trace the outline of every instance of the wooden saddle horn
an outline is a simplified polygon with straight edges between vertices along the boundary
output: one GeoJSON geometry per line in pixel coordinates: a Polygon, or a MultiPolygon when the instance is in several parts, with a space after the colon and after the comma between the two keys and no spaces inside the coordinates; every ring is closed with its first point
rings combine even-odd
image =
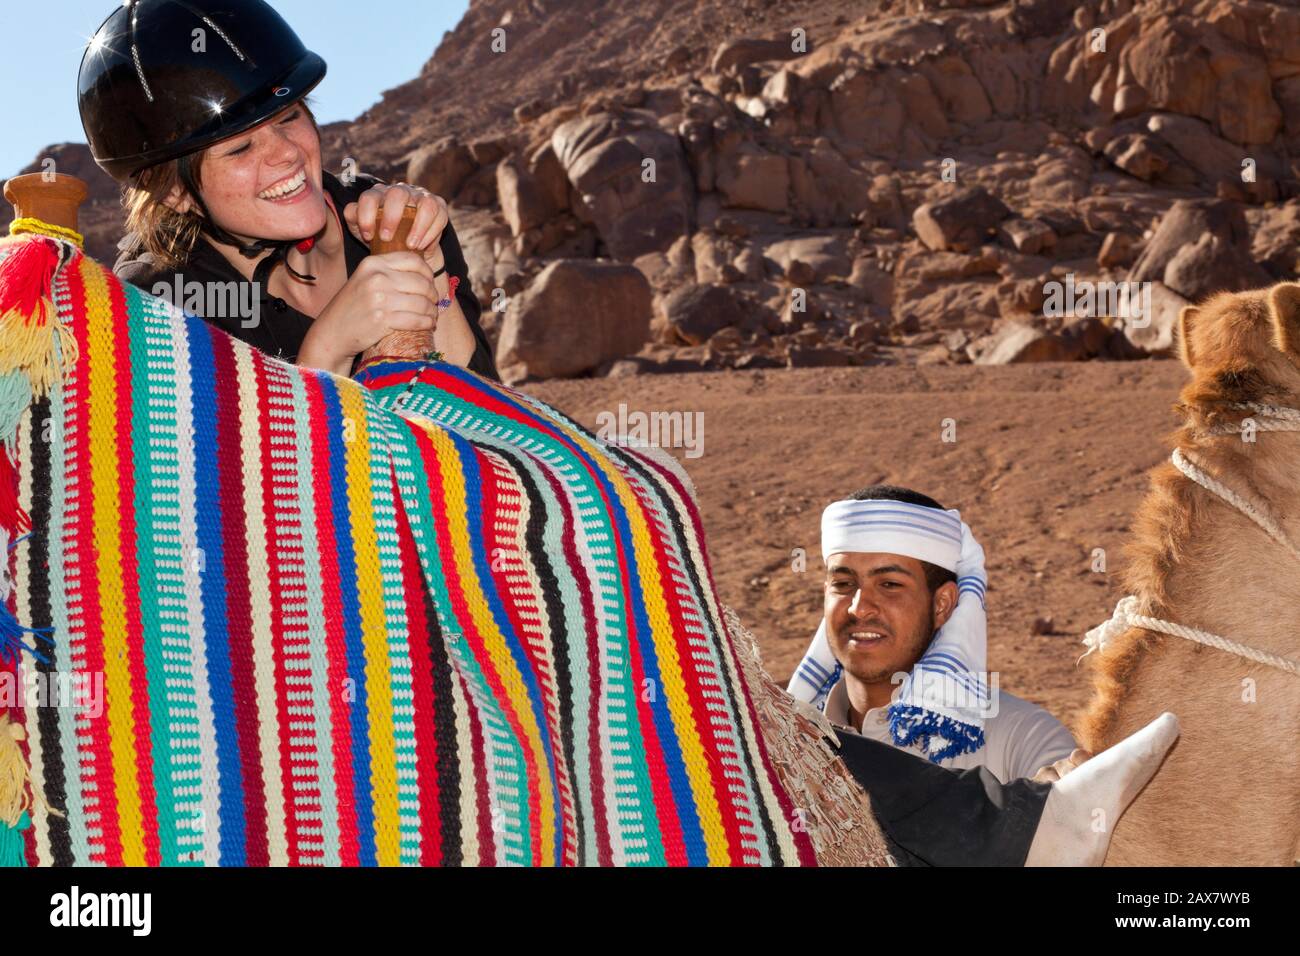
{"type": "Polygon", "coordinates": [[[4,189],[4,197],[14,206],[17,218],[35,218],[59,227],[78,230],[79,208],[88,196],[88,188],[85,182],[75,176],[59,173],[51,174],[42,172],[23,175],[7,180],[4,189]]]}

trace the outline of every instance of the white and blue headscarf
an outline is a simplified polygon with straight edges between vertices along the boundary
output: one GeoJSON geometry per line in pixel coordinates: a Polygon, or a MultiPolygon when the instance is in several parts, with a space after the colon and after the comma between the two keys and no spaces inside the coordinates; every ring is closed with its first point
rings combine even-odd
{"type": "MultiPolygon", "coordinates": [[[[822,517],[822,556],[845,552],[898,554],[940,566],[957,574],[958,604],[909,674],[888,708],[891,737],[899,747],[918,746],[928,759],[936,763],[984,747],[984,718],[989,709],[989,690],[984,678],[987,655],[984,552],[956,510],[943,510],[892,500],[840,500],[826,507],[822,517]]],[[[790,681],[788,693],[823,709],[829,692],[842,677],[842,668],[829,648],[824,618],[809,648],[790,681]]]]}

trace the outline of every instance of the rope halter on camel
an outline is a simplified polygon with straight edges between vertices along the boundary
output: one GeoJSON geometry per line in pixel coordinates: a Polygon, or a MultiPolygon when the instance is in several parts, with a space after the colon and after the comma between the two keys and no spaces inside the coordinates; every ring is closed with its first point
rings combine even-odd
{"type": "MultiPolygon", "coordinates": [[[[1258,649],[1210,632],[1139,613],[1140,601],[1130,594],[1119,601],[1110,620],[1088,631],[1083,642],[1089,648],[1084,657],[1096,650],[1104,651],[1105,645],[1131,627],[1139,627],[1178,637],[1223,650],[1253,661],[1300,677],[1300,661],[1258,649]]],[[[1300,560],[1300,550],[1265,504],[1253,501],[1212,476],[1196,463],[1179,447],[1171,455],[1172,464],[1184,475],[1237,509],[1263,530],[1272,539],[1300,560]]],[[[1262,431],[1300,431],[1300,409],[1249,402],[1241,402],[1228,406],[1256,413],[1262,420],[1251,423],[1254,429],[1262,431]]],[[[1216,434],[1239,433],[1245,429],[1243,424],[1221,423],[1210,430],[1216,434]]]]}

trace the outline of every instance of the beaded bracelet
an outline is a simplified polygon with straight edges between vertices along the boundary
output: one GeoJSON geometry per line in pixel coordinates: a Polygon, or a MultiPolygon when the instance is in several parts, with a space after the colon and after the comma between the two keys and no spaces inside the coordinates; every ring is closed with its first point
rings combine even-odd
{"type": "Polygon", "coordinates": [[[435,303],[439,309],[444,309],[449,308],[454,300],[459,281],[457,276],[451,275],[449,279],[449,286],[448,297],[438,301],[435,303]]]}

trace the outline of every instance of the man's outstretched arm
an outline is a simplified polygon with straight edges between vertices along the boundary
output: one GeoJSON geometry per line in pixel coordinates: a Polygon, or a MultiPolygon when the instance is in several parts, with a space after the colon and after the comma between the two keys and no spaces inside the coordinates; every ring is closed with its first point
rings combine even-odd
{"type": "Polygon", "coordinates": [[[1100,865],[1105,857],[1113,825],[1097,833],[1092,823],[1099,808],[1113,824],[1154,773],[1178,735],[1177,718],[1167,713],[1096,757],[1059,769],[1055,783],[1018,779],[1002,785],[985,767],[955,772],[888,745],[838,727],[840,757],[871,800],[871,806],[897,860],[904,865],[957,866],[1100,865]]]}

